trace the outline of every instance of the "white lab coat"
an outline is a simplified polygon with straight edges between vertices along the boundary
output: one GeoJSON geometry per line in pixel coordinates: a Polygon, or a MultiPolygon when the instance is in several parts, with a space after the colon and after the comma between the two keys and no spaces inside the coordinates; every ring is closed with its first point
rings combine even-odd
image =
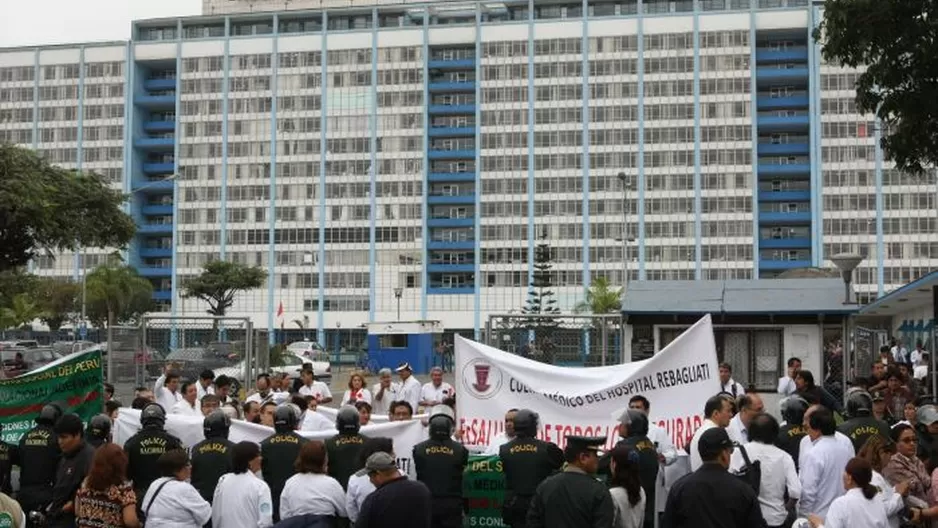
{"type": "Polygon", "coordinates": [[[873,499],[866,499],[861,489],[853,488],[832,502],[824,520],[823,528],[889,528],[886,512],[882,502],[874,496],[873,499]]]}
{"type": "Polygon", "coordinates": [[[499,453],[500,447],[510,441],[512,438],[508,437],[504,431],[492,438],[489,444],[485,449],[483,453],[485,455],[498,455],[499,453]]]}
{"type": "MultiPolygon", "coordinates": [[[[788,453],[773,445],[764,444],[757,442],[749,442],[744,445],[751,462],[759,461],[761,469],[760,488],[758,498],[763,516],[768,526],[779,526],[783,525],[788,515],[786,507],[786,491],[789,498],[796,500],[801,497],[802,487],[792,458],[788,453]]],[[[742,456],[741,450],[736,449],[732,455],[730,467],[731,471],[737,472],[745,466],[745,460],[742,456]]]]}
{"type": "Polygon", "coordinates": [[[424,384],[421,389],[420,401],[437,402],[437,404],[441,404],[444,399],[451,397],[454,393],[453,387],[448,383],[444,381],[438,388],[431,382],[424,384]]]}
{"type": "MultiPolygon", "coordinates": [[[[801,515],[814,514],[824,518],[834,500],[844,494],[843,475],[847,464],[854,455],[852,445],[849,450],[840,442],[830,436],[822,436],[813,442],[813,447],[804,453],[799,454],[800,478],[802,485],[801,499],[798,505],[801,515]]],[[[868,526],[860,524],[853,527],[862,526],[868,526]]]]}
{"type": "Polygon", "coordinates": [[[154,394],[156,402],[161,405],[166,413],[170,413],[174,407],[176,403],[182,400],[182,396],[178,391],[174,392],[169,391],[165,386],[166,375],[162,374],[156,381],[154,385],[154,394]]]}
{"type": "Polygon", "coordinates": [[[418,414],[418,409],[420,400],[420,396],[422,388],[420,383],[412,374],[401,385],[398,401],[407,401],[412,407],[414,414],[418,414]]]}
{"type": "Polygon", "coordinates": [[[372,414],[379,415],[388,416],[391,403],[399,400],[400,387],[396,382],[392,382],[390,386],[384,392],[380,400],[376,399],[377,394],[381,391],[381,384],[379,383],[375,384],[372,389],[372,414]]]}
{"type": "Polygon", "coordinates": [[[331,399],[333,396],[328,386],[324,382],[318,381],[313,381],[311,385],[302,385],[298,391],[301,396],[314,396],[317,400],[326,399],[331,399]]]}
{"type": "Polygon", "coordinates": [[[777,389],[777,393],[785,397],[790,396],[796,392],[797,388],[793,379],[787,376],[779,378],[777,389]]]}
{"type": "Polygon", "coordinates": [[[887,515],[887,519],[891,528],[899,528],[900,524],[900,515],[904,508],[904,501],[902,496],[896,492],[892,485],[878,472],[874,470],[872,475],[871,484],[879,489],[879,494],[878,492],[875,498],[882,501],[887,515]]]}
{"type": "MultiPolygon", "coordinates": [[[[659,455],[664,458],[664,466],[672,465],[677,459],[677,453],[670,436],[667,431],[654,423],[650,422],[649,425],[648,438],[656,445],[656,449],[659,455]]],[[[659,468],[658,475],[656,482],[656,511],[663,512],[666,502],[669,487],[665,477],[665,472],[663,468],[659,468]]]]}
{"type": "Polygon", "coordinates": [[[180,481],[172,477],[161,477],[154,481],[147,490],[142,502],[141,509],[146,510],[146,528],[201,528],[211,517],[212,512],[211,505],[203,499],[197,490],[189,482],[180,481]],[[153,496],[159,488],[159,493],[153,496]]]}
{"type": "Polygon", "coordinates": [[[185,416],[199,417],[203,417],[198,400],[195,406],[190,405],[189,402],[184,399],[175,404],[171,410],[171,414],[177,414],[185,416]]]}
{"type": "Polygon", "coordinates": [[[233,528],[270,528],[273,524],[272,518],[273,508],[269,486],[262,480],[249,471],[241,474],[228,473],[222,476],[219,480],[213,499],[211,520],[214,527],[233,528]]]}
{"type": "MultiPolygon", "coordinates": [[[[366,388],[364,388],[359,391],[356,391],[356,403],[359,401],[364,401],[370,404],[372,403],[372,393],[366,388]]],[[[352,392],[351,390],[346,390],[343,395],[341,405],[355,405],[352,403],[350,403],[352,392]]]]}
{"type": "Polygon", "coordinates": [[[727,432],[731,440],[740,444],[744,444],[748,442],[748,432],[745,425],[741,422],[741,414],[737,413],[731,420],[727,428],[727,432]]]}
{"type": "Polygon", "coordinates": [[[367,497],[377,488],[372,484],[368,475],[362,471],[362,474],[353,474],[349,479],[347,489],[345,506],[348,518],[352,523],[356,522],[362,505],[367,497]]]}
{"type": "Polygon", "coordinates": [[[309,473],[302,473],[291,476],[286,482],[280,498],[280,519],[286,519],[296,516],[308,514],[341,517],[347,517],[346,508],[346,495],[338,481],[328,475],[309,473]]]}
{"type": "Polygon", "coordinates": [[[196,382],[197,390],[197,400],[201,401],[201,400],[205,395],[210,394],[214,395],[215,391],[214,390],[214,386],[210,384],[207,388],[203,388],[201,382],[196,382]]]}
{"type": "Polygon", "coordinates": [[[719,426],[708,418],[707,417],[693,435],[691,442],[689,455],[690,461],[690,469],[692,473],[702,466],[702,460],[698,450],[698,446],[700,438],[705,431],[719,426]]]}
{"type": "MultiPolygon", "coordinates": [[[[801,440],[799,444],[799,461],[805,457],[806,453],[812,449],[815,446],[810,437],[806,435],[801,440]]],[[[852,442],[849,437],[837,431],[834,436],[835,440],[841,445],[848,449],[852,453],[856,453],[852,442]]]]}

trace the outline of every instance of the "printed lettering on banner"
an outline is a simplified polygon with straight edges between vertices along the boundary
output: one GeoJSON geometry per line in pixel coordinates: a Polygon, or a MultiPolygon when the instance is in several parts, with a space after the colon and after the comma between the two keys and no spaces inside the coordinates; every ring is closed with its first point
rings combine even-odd
{"type": "Polygon", "coordinates": [[[469,446],[485,446],[502,431],[505,411],[512,408],[529,408],[540,415],[539,437],[564,447],[566,435],[606,436],[608,449],[617,441],[615,418],[627,408],[630,397],[641,394],[651,402],[651,420],[670,433],[676,448],[683,449],[703,420],[703,406],[707,398],[719,392],[717,357],[710,315],[704,317],[650,359],[626,364],[589,368],[559,367],[524,358],[457,336],[455,345],[456,365],[457,415],[464,433],[463,442],[469,446]]]}

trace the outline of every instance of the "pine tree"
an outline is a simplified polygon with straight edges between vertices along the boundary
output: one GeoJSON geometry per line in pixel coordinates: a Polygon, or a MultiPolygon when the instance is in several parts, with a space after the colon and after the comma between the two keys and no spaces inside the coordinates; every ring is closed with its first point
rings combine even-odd
{"type": "Polygon", "coordinates": [[[560,313],[553,289],[552,264],[551,248],[545,241],[537,245],[535,249],[533,275],[523,313],[528,316],[524,320],[521,327],[532,335],[528,337],[533,340],[534,355],[550,363],[554,346],[552,342],[555,332],[560,326],[559,317],[560,313]]]}

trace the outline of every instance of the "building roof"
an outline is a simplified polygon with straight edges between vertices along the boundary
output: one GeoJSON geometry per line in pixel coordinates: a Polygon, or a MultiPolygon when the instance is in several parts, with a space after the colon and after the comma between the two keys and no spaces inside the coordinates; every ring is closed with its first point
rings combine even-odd
{"type": "Polygon", "coordinates": [[[776,315],[833,314],[847,314],[857,311],[856,305],[844,305],[844,283],[839,279],[793,279],[670,281],[639,281],[630,283],[624,296],[622,314],[703,314],[710,313],[776,315]]]}
{"type": "Polygon", "coordinates": [[[899,288],[863,307],[857,313],[864,316],[891,316],[923,306],[931,306],[933,294],[932,288],[938,285],[938,271],[934,271],[922,277],[899,288]]]}

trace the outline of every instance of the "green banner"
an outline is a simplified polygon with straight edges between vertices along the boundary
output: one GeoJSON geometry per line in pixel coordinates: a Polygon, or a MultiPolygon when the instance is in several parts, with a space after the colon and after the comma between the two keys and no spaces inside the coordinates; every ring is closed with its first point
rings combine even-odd
{"type": "Polygon", "coordinates": [[[68,407],[68,411],[78,414],[86,423],[95,415],[103,412],[103,382],[102,359],[100,349],[70,355],[26,374],[13,378],[0,380],[0,423],[3,427],[2,440],[16,444],[26,431],[34,426],[34,421],[43,406],[51,402],[64,402],[68,407]]]}
{"type": "Polygon", "coordinates": [[[472,456],[464,473],[463,488],[464,498],[468,511],[463,523],[464,527],[497,527],[506,526],[502,519],[502,507],[504,496],[505,482],[502,464],[498,456],[472,456]]]}

